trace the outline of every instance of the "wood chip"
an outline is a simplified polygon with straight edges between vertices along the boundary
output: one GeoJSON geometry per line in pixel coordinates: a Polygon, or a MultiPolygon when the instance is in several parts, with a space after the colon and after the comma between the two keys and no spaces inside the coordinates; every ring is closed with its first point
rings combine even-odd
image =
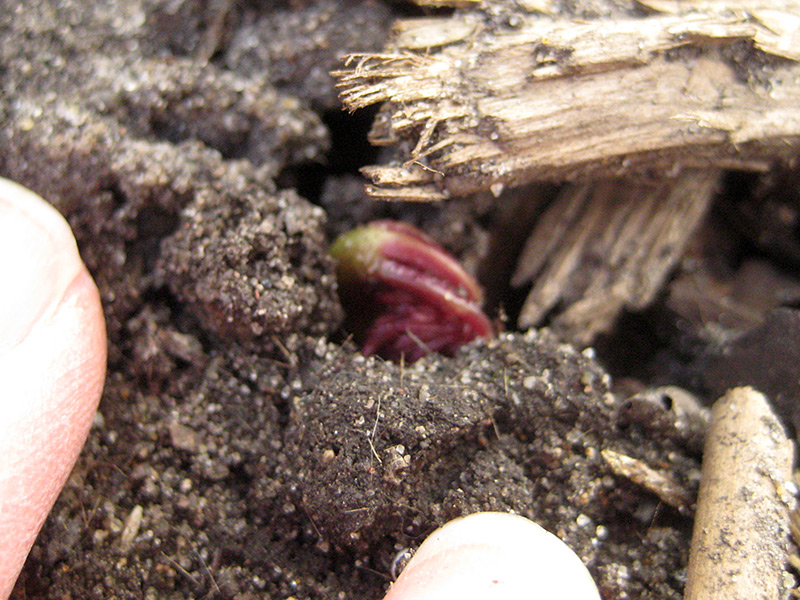
{"type": "Polygon", "coordinates": [[[692,505],[692,498],[689,492],[669,475],[653,468],[638,459],[605,448],[600,454],[615,474],[631,481],[657,496],[665,503],[683,513],[687,513],[692,505]]]}

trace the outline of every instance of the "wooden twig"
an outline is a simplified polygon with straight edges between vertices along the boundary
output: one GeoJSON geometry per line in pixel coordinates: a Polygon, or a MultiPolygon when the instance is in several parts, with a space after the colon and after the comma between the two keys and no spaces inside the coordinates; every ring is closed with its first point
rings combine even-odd
{"type": "Polygon", "coordinates": [[[527,14],[515,28],[481,16],[480,9],[465,10],[449,18],[399,21],[395,38],[383,54],[350,56],[346,68],[336,73],[345,106],[351,110],[377,103],[384,103],[370,135],[373,143],[398,146],[398,157],[394,164],[368,167],[364,172],[373,181],[368,193],[380,198],[431,200],[542,179],[559,181],[578,177],[607,178],[627,174],[659,178],[676,174],[688,166],[766,170],[775,160],[796,161],[800,140],[800,0],[733,2],[677,2],[654,0],[640,3],[651,14],[580,22],[561,16],[527,14]]]}
{"type": "Polygon", "coordinates": [[[786,484],[791,481],[793,446],[764,396],[751,388],[735,388],[715,403],[706,440],[697,510],[684,600],[778,600],[786,595],[785,567],[787,562],[789,533],[789,511],[795,502],[786,484]]]}

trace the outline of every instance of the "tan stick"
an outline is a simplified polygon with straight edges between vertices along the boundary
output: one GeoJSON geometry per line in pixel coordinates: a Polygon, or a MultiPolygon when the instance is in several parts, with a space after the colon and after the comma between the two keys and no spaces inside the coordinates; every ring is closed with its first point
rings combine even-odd
{"type": "Polygon", "coordinates": [[[793,446],[764,396],[750,387],[732,389],[714,405],[706,441],[698,503],[688,570],[685,600],[778,600],[786,595],[785,570],[789,532],[789,508],[794,499],[784,486],[791,480],[793,446]]]}

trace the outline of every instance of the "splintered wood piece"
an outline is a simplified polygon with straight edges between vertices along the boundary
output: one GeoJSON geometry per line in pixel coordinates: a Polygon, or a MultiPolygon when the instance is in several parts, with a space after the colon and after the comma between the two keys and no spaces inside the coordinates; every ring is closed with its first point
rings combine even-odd
{"type": "Polygon", "coordinates": [[[530,235],[522,252],[511,284],[519,287],[534,281],[518,318],[519,326],[525,328],[537,325],[554,309],[559,308],[551,323],[563,336],[579,345],[589,344],[598,333],[608,330],[622,309],[643,309],[653,300],[671,270],[679,260],[688,241],[706,214],[720,177],[716,170],[686,171],[676,178],[663,180],[659,185],[633,184],[629,181],[613,180],[590,185],[568,186],[543,215],[530,235]]]}
{"type": "Polygon", "coordinates": [[[600,453],[606,463],[616,475],[624,478],[658,496],[663,502],[684,514],[688,512],[692,505],[692,498],[687,490],[668,474],[652,468],[640,460],[605,448],[600,453]]]}
{"type": "MultiPolygon", "coordinates": [[[[768,53],[796,61],[800,60],[800,15],[797,11],[797,4],[792,0],[775,0],[768,2],[753,2],[749,0],[692,0],[691,7],[696,10],[716,12],[726,11],[730,14],[748,15],[763,27],[753,29],[748,35],[759,48],[768,53]]],[[[687,4],[685,0],[639,0],[637,4],[655,11],[663,13],[679,14],[686,10],[687,4]]]]}
{"type": "Polygon", "coordinates": [[[383,54],[350,55],[343,70],[335,72],[344,105],[351,110],[383,102],[370,137],[375,144],[397,146],[397,158],[391,165],[370,167],[364,172],[373,180],[368,193],[383,199],[433,200],[484,190],[497,185],[515,186],[536,180],[562,181],[579,177],[608,178],[627,174],[648,178],[678,173],[684,168],[705,167],[765,170],[775,161],[796,161],[800,138],[800,0],[735,2],[674,2],[653,0],[640,3],[651,15],[581,21],[542,14],[527,14],[514,28],[484,16],[479,8],[463,10],[450,17],[399,21],[394,38],[383,54]]]}
{"type": "Polygon", "coordinates": [[[688,569],[684,600],[777,600],[787,597],[785,566],[787,562],[790,525],[789,512],[795,501],[787,486],[792,477],[793,446],[765,397],[751,388],[734,388],[713,405],[710,425],[706,438],[701,480],[688,569]]]}

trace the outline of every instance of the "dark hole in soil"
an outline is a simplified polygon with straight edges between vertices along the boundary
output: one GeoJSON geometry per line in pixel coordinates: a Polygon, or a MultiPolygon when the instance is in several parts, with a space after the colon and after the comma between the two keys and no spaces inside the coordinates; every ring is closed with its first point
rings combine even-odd
{"type": "Polygon", "coordinates": [[[143,272],[152,272],[158,257],[161,240],[172,233],[178,225],[178,214],[155,205],[141,209],[136,218],[137,237],[135,241],[127,246],[128,255],[139,259],[143,272]]]}
{"type": "Polygon", "coordinates": [[[455,12],[453,8],[444,7],[436,8],[429,7],[425,8],[416,5],[406,0],[384,0],[392,8],[392,12],[402,18],[408,18],[428,16],[445,16],[450,15],[455,12]]]}
{"type": "Polygon", "coordinates": [[[606,368],[615,380],[625,377],[640,378],[644,380],[651,380],[653,375],[651,367],[653,358],[663,346],[663,341],[654,323],[654,311],[644,311],[639,313],[625,312],[620,316],[613,330],[607,334],[599,336],[593,345],[597,353],[598,359],[606,368]]]}
{"type": "Polygon", "coordinates": [[[361,167],[377,162],[379,149],[370,144],[367,137],[378,108],[370,107],[350,113],[344,110],[330,110],[323,115],[323,121],[328,128],[331,140],[330,149],[326,155],[324,163],[310,162],[289,166],[280,173],[276,180],[280,188],[295,188],[299,194],[313,203],[318,204],[326,177],[347,174],[358,174],[361,167]]]}
{"type": "MultiPolygon", "coordinates": [[[[167,209],[154,203],[139,210],[136,214],[134,223],[136,231],[134,239],[126,242],[126,253],[129,265],[136,265],[144,274],[152,271],[159,254],[161,240],[174,232],[178,225],[179,218],[176,211],[167,209]]],[[[130,200],[117,181],[108,181],[105,186],[105,191],[111,195],[113,212],[124,211],[130,200]]]]}

